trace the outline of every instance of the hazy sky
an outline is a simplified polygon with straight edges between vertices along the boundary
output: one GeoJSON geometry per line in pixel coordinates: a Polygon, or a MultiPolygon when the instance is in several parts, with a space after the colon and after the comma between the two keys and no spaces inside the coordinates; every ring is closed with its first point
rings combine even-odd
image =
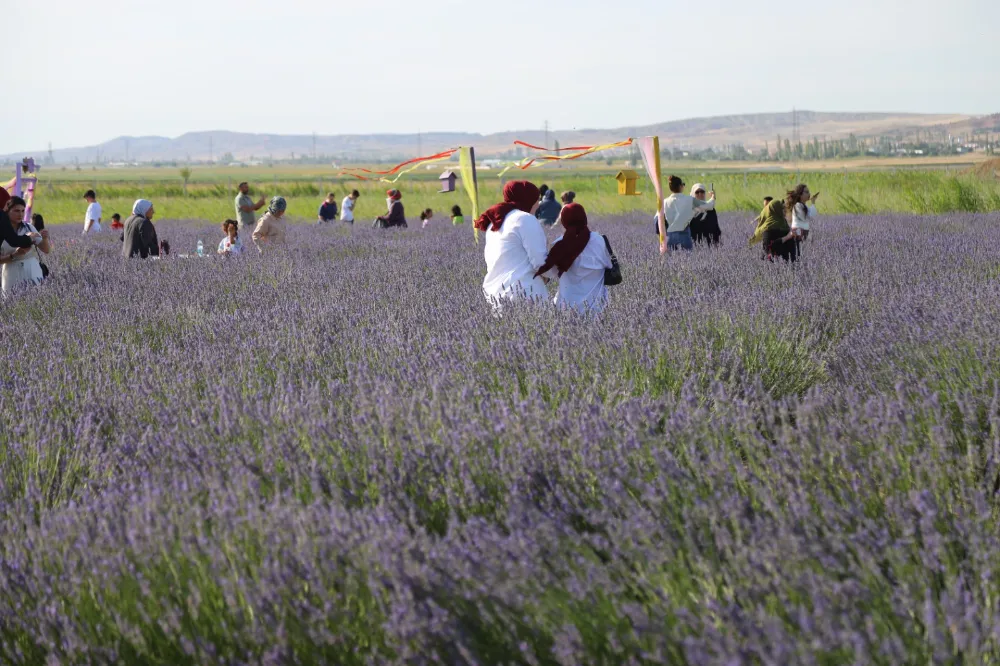
{"type": "Polygon", "coordinates": [[[255,132],[335,134],[445,130],[492,131],[541,127],[547,119],[553,128],[624,127],[697,116],[790,110],[990,113],[1000,111],[1000,0],[716,0],[699,4],[666,0],[281,0],[172,0],[156,3],[127,0],[0,0],[5,22],[7,102],[0,111],[0,153],[95,144],[122,135],[178,135],[188,131],[221,129],[255,132]]]}

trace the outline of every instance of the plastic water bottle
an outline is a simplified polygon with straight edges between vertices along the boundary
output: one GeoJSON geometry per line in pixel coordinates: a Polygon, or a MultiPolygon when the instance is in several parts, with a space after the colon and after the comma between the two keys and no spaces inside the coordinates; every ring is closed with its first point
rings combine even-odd
{"type": "Polygon", "coordinates": [[[200,257],[204,256],[204,246],[203,241],[199,239],[197,243],[197,247],[196,251],[198,256],[200,257]]]}

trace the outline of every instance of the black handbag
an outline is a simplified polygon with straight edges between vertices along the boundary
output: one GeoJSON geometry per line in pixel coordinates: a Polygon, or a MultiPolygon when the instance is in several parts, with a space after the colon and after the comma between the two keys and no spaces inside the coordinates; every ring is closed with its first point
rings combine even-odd
{"type": "Polygon", "coordinates": [[[612,268],[606,269],[604,277],[604,285],[611,286],[619,285],[622,281],[622,275],[619,263],[613,251],[609,241],[606,235],[602,235],[612,263],[612,268]]]}
{"type": "Polygon", "coordinates": [[[46,264],[42,261],[42,257],[36,245],[32,247],[36,253],[42,273],[43,280],[49,276],[50,271],[46,264]]]}

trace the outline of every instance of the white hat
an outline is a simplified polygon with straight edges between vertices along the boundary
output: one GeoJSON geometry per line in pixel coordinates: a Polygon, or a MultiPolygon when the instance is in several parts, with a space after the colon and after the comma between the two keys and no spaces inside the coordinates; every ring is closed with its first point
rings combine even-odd
{"type": "Polygon", "coordinates": [[[691,192],[690,191],[691,196],[695,196],[695,193],[699,190],[703,190],[707,192],[707,188],[703,184],[699,183],[695,183],[692,187],[691,192]]]}

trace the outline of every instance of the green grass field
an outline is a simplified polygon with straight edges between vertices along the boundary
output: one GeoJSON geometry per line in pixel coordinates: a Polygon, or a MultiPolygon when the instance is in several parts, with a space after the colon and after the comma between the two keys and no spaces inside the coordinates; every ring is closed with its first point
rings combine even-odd
{"type": "MultiPolygon", "coordinates": [[[[137,197],[154,200],[160,218],[222,220],[234,216],[233,201],[239,181],[248,180],[255,194],[286,196],[292,218],[314,219],[319,204],[328,191],[336,192],[338,201],[352,189],[360,189],[362,196],[357,207],[358,220],[369,220],[385,210],[384,193],[390,184],[370,181],[361,182],[338,177],[334,167],[287,167],[265,168],[194,168],[186,188],[177,168],[74,170],[41,171],[35,208],[51,223],[81,222],[86,207],[81,194],[90,187],[96,188],[107,219],[114,211],[126,216],[137,197]]],[[[793,170],[745,173],[727,169],[710,169],[700,165],[667,164],[663,172],[679,174],[689,186],[697,181],[716,187],[720,211],[758,211],[764,196],[780,196],[800,179],[822,194],[819,201],[822,213],[864,214],[890,212],[937,214],[955,211],[984,212],[1000,210],[1000,180],[938,168],[865,171],[802,171],[798,176],[793,170]]],[[[649,180],[639,179],[640,196],[618,196],[614,176],[618,167],[594,164],[578,170],[551,168],[507,172],[507,180],[526,176],[538,184],[545,183],[558,192],[570,189],[578,193],[577,200],[593,214],[608,214],[656,208],[649,180]]],[[[434,208],[439,219],[446,218],[452,205],[459,204],[467,216],[471,211],[464,191],[440,195],[437,176],[441,168],[438,164],[433,171],[418,170],[401,178],[396,184],[403,192],[408,216],[415,219],[422,208],[434,208]]],[[[499,199],[501,187],[498,171],[480,171],[480,201],[483,208],[499,199]]]]}

